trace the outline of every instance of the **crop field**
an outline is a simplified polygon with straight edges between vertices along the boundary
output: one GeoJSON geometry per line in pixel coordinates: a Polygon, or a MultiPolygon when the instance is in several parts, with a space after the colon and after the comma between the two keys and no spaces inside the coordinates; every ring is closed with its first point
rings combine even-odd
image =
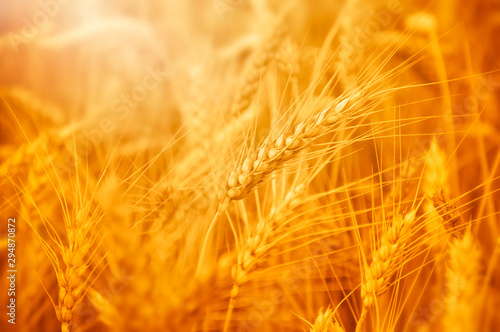
{"type": "Polygon", "coordinates": [[[495,0],[287,0],[108,0],[0,0],[0,331],[32,332],[217,332],[393,332],[405,331],[494,332],[500,329],[500,3],[495,0]]]}

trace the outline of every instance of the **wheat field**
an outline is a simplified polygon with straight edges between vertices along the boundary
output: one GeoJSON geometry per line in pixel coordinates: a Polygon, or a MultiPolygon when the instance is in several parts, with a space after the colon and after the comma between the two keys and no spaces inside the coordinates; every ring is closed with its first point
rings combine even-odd
{"type": "Polygon", "coordinates": [[[308,331],[312,332],[369,331],[500,331],[500,4],[494,0],[344,0],[340,1],[272,0],[76,0],[4,1],[0,5],[0,140],[1,331],[223,331],[308,331]]]}

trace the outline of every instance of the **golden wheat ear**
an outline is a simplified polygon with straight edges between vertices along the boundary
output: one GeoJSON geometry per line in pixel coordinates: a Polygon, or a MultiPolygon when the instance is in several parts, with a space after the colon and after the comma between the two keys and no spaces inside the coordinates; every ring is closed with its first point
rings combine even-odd
{"type": "Polygon", "coordinates": [[[247,70],[245,76],[236,92],[236,96],[229,114],[233,117],[237,116],[247,109],[251,104],[254,98],[261,86],[261,80],[267,71],[272,61],[276,58],[278,49],[283,42],[289,28],[285,13],[281,15],[280,19],[275,21],[270,33],[262,42],[258,50],[256,50],[252,57],[249,68],[247,70]]]}
{"type": "Polygon", "coordinates": [[[325,311],[321,310],[316,318],[309,331],[310,332],[345,332],[344,328],[335,320],[334,313],[329,307],[325,311]]]}
{"type": "Polygon", "coordinates": [[[332,105],[301,122],[288,128],[288,130],[275,139],[269,137],[256,151],[249,154],[235,167],[234,171],[230,174],[222,191],[219,197],[221,204],[225,205],[232,200],[239,200],[245,197],[260,184],[266,180],[274,173],[278,170],[283,168],[286,162],[295,157],[311,143],[329,132],[336,129],[340,119],[345,118],[348,112],[366,103],[368,100],[360,94],[354,94],[337,100],[332,105]]]}
{"type": "Polygon", "coordinates": [[[479,295],[482,277],[481,272],[482,266],[481,262],[482,254],[475,237],[469,228],[462,238],[455,238],[452,243],[448,252],[449,256],[445,273],[446,281],[446,295],[445,299],[446,307],[445,312],[442,318],[443,325],[447,331],[478,331],[479,323],[478,309],[481,298],[477,296],[479,295]]]}
{"type": "Polygon", "coordinates": [[[283,201],[278,208],[273,208],[270,213],[258,222],[255,230],[249,233],[238,247],[236,263],[232,269],[233,285],[230,294],[230,300],[226,316],[224,331],[228,331],[232,315],[240,289],[244,285],[249,281],[253,272],[257,269],[258,265],[280,240],[284,237],[289,226],[287,219],[293,212],[296,207],[300,204],[300,198],[305,192],[305,184],[299,184],[288,193],[283,201]]]}
{"type": "Polygon", "coordinates": [[[357,324],[356,331],[360,331],[363,323],[369,310],[374,304],[377,298],[388,290],[392,278],[402,266],[404,259],[404,255],[407,250],[409,241],[414,233],[416,222],[416,212],[415,210],[403,215],[398,215],[394,216],[389,228],[383,234],[380,240],[379,247],[372,255],[372,260],[369,266],[365,267],[363,282],[361,286],[361,296],[363,303],[362,313],[357,324]]]}
{"type": "Polygon", "coordinates": [[[453,237],[460,237],[464,235],[465,230],[462,226],[464,225],[464,221],[462,215],[458,210],[455,203],[451,200],[447,192],[443,189],[435,191],[431,198],[433,206],[441,217],[445,228],[453,237]]]}

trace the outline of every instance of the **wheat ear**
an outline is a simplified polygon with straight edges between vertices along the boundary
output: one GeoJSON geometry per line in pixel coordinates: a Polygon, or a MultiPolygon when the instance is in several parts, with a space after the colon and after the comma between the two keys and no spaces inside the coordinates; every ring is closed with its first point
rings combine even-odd
{"type": "Polygon", "coordinates": [[[477,331],[477,318],[474,314],[480,288],[481,252],[472,233],[469,229],[462,238],[458,238],[454,240],[449,250],[449,258],[445,274],[446,278],[446,310],[444,314],[443,321],[447,331],[477,331]]]}
{"type": "Polygon", "coordinates": [[[375,96],[363,98],[363,92],[358,92],[338,98],[326,108],[296,125],[289,125],[278,138],[274,139],[270,136],[265,141],[254,153],[250,153],[243,161],[237,165],[232,173],[228,177],[219,195],[219,204],[218,209],[209,226],[202,245],[197,271],[198,275],[206,255],[209,239],[214,228],[218,217],[225,211],[232,200],[239,200],[244,198],[260,184],[270,177],[276,171],[283,168],[287,161],[296,156],[310,144],[322,136],[337,129],[345,118],[349,115],[351,110],[357,110],[375,96]]]}
{"type": "Polygon", "coordinates": [[[444,199],[444,195],[450,191],[449,180],[449,175],[446,163],[446,156],[444,152],[440,147],[435,137],[431,142],[425,164],[424,175],[422,181],[422,187],[423,191],[428,197],[423,204],[423,209],[428,217],[425,225],[426,233],[434,235],[426,241],[431,241],[429,245],[435,249],[437,244],[441,251],[445,249],[442,245],[446,233],[442,227],[447,228],[447,224],[442,222],[443,218],[442,212],[443,207],[439,207],[436,205],[440,200],[444,199]]]}
{"type": "Polygon", "coordinates": [[[436,191],[431,197],[433,205],[436,210],[442,219],[444,226],[451,235],[455,237],[460,237],[463,233],[463,229],[460,229],[460,225],[465,225],[461,215],[453,201],[452,202],[445,189],[436,190],[436,191]]]}
{"type": "Polygon", "coordinates": [[[261,85],[261,78],[267,71],[272,60],[276,57],[278,49],[285,37],[288,28],[285,19],[285,15],[283,15],[275,24],[270,35],[263,40],[259,49],[253,54],[249,68],[245,77],[241,83],[237,91],[236,96],[231,109],[231,115],[236,116],[247,109],[253,101],[253,97],[255,96],[261,85]]]}
{"type": "Polygon", "coordinates": [[[314,324],[310,328],[309,332],[344,332],[344,330],[336,320],[335,320],[333,311],[329,308],[324,311],[320,310],[319,314],[315,320],[314,324]]]}
{"type": "Polygon", "coordinates": [[[412,211],[403,216],[399,215],[393,217],[391,226],[387,230],[381,237],[379,249],[373,253],[371,264],[365,268],[364,277],[364,281],[361,286],[361,297],[363,301],[363,306],[362,313],[356,327],[356,331],[360,331],[363,322],[370,308],[373,304],[376,298],[384,293],[388,288],[390,284],[390,280],[402,264],[409,240],[412,235],[416,220],[415,215],[417,211],[412,211]]]}
{"type": "Polygon", "coordinates": [[[446,157],[444,151],[440,148],[438,143],[436,139],[434,138],[430,146],[428,154],[426,161],[424,178],[423,179],[423,190],[428,193],[432,191],[435,188],[443,188],[449,192],[449,173],[447,168],[446,157]]]}
{"type": "Polygon", "coordinates": [[[257,186],[264,181],[274,172],[282,167],[284,163],[296,155],[312,142],[333,129],[339,124],[339,120],[346,116],[346,111],[351,108],[359,105],[362,99],[360,94],[354,94],[346,98],[338,99],[324,110],[292,127],[275,139],[269,138],[257,149],[256,153],[251,153],[239,164],[235,168],[228,178],[225,187],[218,196],[223,207],[232,200],[239,200],[245,197],[257,186]]]}
{"type": "Polygon", "coordinates": [[[237,256],[237,263],[233,266],[232,275],[234,282],[230,294],[230,299],[224,327],[224,332],[228,331],[230,322],[236,299],[239,294],[240,287],[249,280],[249,275],[256,269],[258,264],[269,252],[277,242],[287,226],[286,220],[290,213],[299,203],[299,197],[305,192],[305,184],[300,184],[288,193],[280,207],[272,210],[270,214],[258,222],[255,232],[250,233],[243,244],[237,256]]]}
{"type": "Polygon", "coordinates": [[[58,265],[57,276],[59,287],[59,299],[56,312],[58,318],[61,322],[61,328],[62,332],[69,332],[72,322],[75,309],[82,300],[89,285],[85,277],[88,268],[91,263],[92,258],[87,256],[95,251],[95,225],[91,224],[96,220],[89,220],[88,206],[79,209],[72,225],[67,225],[67,230],[68,246],[62,247],[62,260],[64,264],[64,268],[58,265]]]}

